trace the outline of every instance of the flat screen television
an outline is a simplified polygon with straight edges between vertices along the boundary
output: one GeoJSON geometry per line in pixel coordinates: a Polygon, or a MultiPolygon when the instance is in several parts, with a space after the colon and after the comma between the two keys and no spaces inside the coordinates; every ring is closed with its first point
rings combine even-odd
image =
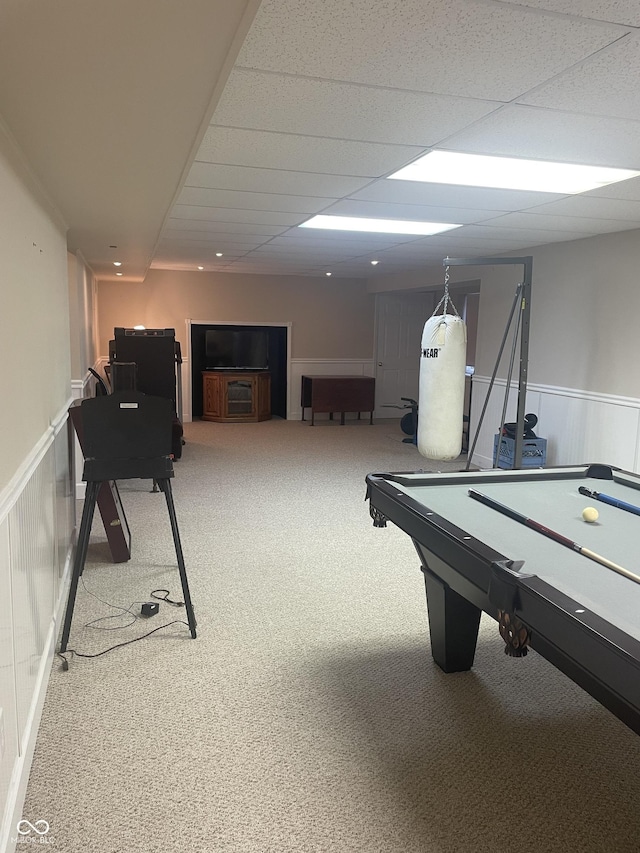
{"type": "Polygon", "coordinates": [[[244,329],[225,329],[207,330],[205,334],[205,343],[206,365],[208,369],[248,369],[260,370],[268,368],[268,332],[262,329],[242,328],[244,329]]]}

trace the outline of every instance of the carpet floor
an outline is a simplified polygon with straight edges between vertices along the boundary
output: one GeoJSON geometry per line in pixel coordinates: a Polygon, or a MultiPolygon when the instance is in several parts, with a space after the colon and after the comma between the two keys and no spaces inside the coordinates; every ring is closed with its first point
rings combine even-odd
{"type": "MultiPolygon", "coordinates": [[[[66,672],[54,661],[28,787],[24,818],[49,821],[51,842],[63,853],[173,853],[195,851],[242,853],[493,853],[500,849],[545,853],[638,853],[640,842],[640,738],[537,654],[514,660],[505,656],[495,621],[483,616],[474,670],[445,676],[430,657],[423,579],[411,540],[396,528],[374,529],[365,502],[364,476],[371,471],[437,470],[403,439],[397,422],[302,423],[275,419],[258,424],[187,423],[183,457],[176,465],[174,497],[198,629],[197,639],[190,638],[182,608],[163,601],[153,619],[134,618],[155,589],[168,590],[168,599],[182,600],[165,501],[146,481],[125,481],[119,486],[132,534],[132,560],[113,565],[98,515],[77,600],[69,645],[75,653],[66,672]]],[[[464,458],[446,467],[463,468],[464,458]]]]}

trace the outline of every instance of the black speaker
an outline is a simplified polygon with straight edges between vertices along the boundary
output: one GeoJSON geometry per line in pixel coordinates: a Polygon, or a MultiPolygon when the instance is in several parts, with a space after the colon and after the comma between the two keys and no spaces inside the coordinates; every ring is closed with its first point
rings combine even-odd
{"type": "Polygon", "coordinates": [[[118,327],[114,328],[114,340],[110,341],[110,363],[121,362],[136,363],[136,382],[137,390],[150,395],[167,398],[173,401],[175,411],[177,407],[176,376],[176,345],[174,329],[150,329],[140,330],[118,327]]]}

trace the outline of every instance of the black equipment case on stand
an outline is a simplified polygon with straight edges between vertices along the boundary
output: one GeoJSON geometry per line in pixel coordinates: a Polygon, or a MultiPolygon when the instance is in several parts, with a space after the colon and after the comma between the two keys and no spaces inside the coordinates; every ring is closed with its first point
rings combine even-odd
{"type": "MultiPolygon", "coordinates": [[[[142,329],[115,327],[113,340],[109,342],[109,353],[110,365],[115,362],[136,363],[136,389],[145,394],[169,399],[173,402],[174,418],[172,438],[172,454],[175,460],[182,456],[183,436],[183,429],[180,416],[182,410],[181,355],[180,343],[175,340],[175,328],[157,329],[142,329]]],[[[126,390],[113,385],[113,391],[126,390]]]]}

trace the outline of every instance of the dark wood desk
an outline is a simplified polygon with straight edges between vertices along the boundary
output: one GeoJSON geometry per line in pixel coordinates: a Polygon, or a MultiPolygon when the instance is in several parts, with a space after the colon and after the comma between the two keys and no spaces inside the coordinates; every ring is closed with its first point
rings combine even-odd
{"type": "Polygon", "coordinates": [[[311,407],[311,426],[314,426],[314,413],[329,413],[332,419],[334,412],[341,412],[341,425],[345,423],[345,412],[357,412],[360,419],[360,412],[370,412],[370,424],[373,424],[373,412],[375,405],[375,378],[368,376],[336,375],[334,376],[302,376],[301,402],[302,410],[302,420],[305,421],[305,408],[311,407]]]}

